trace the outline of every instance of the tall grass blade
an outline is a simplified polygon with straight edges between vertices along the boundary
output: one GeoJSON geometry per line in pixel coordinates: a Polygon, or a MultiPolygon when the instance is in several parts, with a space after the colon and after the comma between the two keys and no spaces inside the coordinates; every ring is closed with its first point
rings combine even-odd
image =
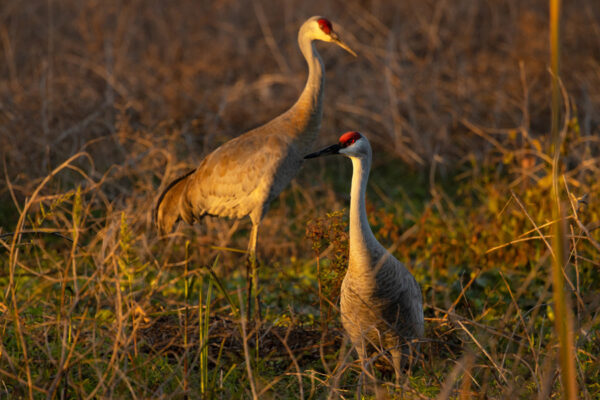
{"type": "MultiPolygon", "coordinates": [[[[183,383],[184,397],[187,398],[189,389],[189,384],[188,380],[189,372],[189,363],[188,359],[189,355],[188,350],[188,332],[189,310],[189,298],[190,278],[188,275],[189,251],[190,241],[186,239],[185,246],[184,280],[184,294],[185,308],[183,340],[184,342],[184,372],[183,383]]],[[[199,293],[201,294],[202,285],[200,285],[199,293]]],[[[199,309],[201,309],[201,302],[199,305],[199,309]]]]}
{"type": "Polygon", "coordinates": [[[208,358],[208,346],[210,319],[210,309],[212,294],[212,280],[209,280],[204,305],[204,310],[203,312],[202,284],[203,280],[201,278],[199,288],[199,309],[198,313],[199,325],[199,349],[200,371],[200,389],[202,396],[206,395],[209,389],[208,358]]]}
{"type": "Polygon", "coordinates": [[[214,262],[212,268],[208,266],[210,275],[212,281],[223,295],[226,299],[232,310],[232,312],[236,318],[239,318],[239,311],[233,300],[227,291],[223,283],[219,277],[214,273],[214,269],[218,262],[218,256],[214,262]]]}
{"type": "Polygon", "coordinates": [[[551,107],[552,117],[551,130],[553,155],[552,172],[552,200],[553,204],[554,236],[552,242],[555,255],[552,265],[553,294],[555,318],[555,327],[559,340],[559,353],[563,398],[568,399],[577,399],[577,390],[575,356],[573,342],[573,326],[572,315],[569,298],[565,291],[563,275],[563,269],[567,262],[565,247],[567,240],[565,229],[564,214],[561,208],[560,195],[558,180],[559,159],[562,140],[562,136],[559,130],[561,101],[559,79],[560,43],[560,24],[561,0],[550,0],[550,36],[552,87],[552,102],[551,107]]]}

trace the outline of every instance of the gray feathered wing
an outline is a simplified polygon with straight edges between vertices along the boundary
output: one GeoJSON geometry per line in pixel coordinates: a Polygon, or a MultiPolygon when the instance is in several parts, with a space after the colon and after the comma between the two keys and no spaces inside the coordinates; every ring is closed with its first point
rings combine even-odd
{"type": "Polygon", "coordinates": [[[259,134],[251,131],[226,143],[207,156],[195,170],[177,179],[169,185],[160,197],[156,208],[155,217],[159,230],[163,234],[171,231],[175,222],[180,218],[191,224],[206,215],[235,218],[241,218],[249,214],[254,222],[260,222],[271,200],[278,195],[294,176],[300,166],[302,158],[289,138],[276,134],[259,134]]]}
{"type": "Polygon", "coordinates": [[[382,269],[383,274],[377,276],[378,284],[377,297],[387,300],[388,305],[384,308],[382,318],[402,336],[406,339],[411,339],[423,336],[424,332],[424,325],[422,303],[422,295],[420,287],[412,275],[401,262],[391,256],[390,258],[385,261],[388,265],[382,269]]]}

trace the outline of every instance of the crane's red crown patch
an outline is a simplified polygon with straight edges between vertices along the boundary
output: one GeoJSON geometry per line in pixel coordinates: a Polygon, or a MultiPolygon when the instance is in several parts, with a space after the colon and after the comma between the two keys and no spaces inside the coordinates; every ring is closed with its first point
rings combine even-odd
{"type": "Polygon", "coordinates": [[[332,30],[332,26],[331,22],[327,19],[323,18],[321,18],[317,20],[317,21],[321,30],[325,33],[328,34],[330,34],[332,30]]]}
{"type": "Polygon", "coordinates": [[[351,145],[361,138],[362,138],[362,136],[359,132],[353,131],[352,131],[344,133],[339,139],[339,143],[342,147],[346,147],[350,145],[351,145]]]}

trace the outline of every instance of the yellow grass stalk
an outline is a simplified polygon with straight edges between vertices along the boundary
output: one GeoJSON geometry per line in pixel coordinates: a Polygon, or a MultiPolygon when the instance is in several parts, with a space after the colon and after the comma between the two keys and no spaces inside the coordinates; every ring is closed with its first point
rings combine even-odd
{"type": "MultiPolygon", "coordinates": [[[[185,312],[183,333],[184,349],[184,369],[183,384],[184,398],[187,398],[189,391],[189,378],[188,380],[189,369],[188,354],[189,356],[188,339],[188,329],[189,307],[189,296],[190,278],[188,274],[189,252],[190,241],[186,239],[185,246],[184,280],[184,290],[185,312]]],[[[200,315],[199,319],[201,323],[202,303],[201,301],[202,285],[201,281],[199,291],[200,295],[200,299],[198,307],[200,315]]],[[[202,339],[202,326],[200,322],[199,331],[202,339]]],[[[201,393],[204,393],[204,388],[201,384],[201,393]]],[[[201,346],[202,342],[200,340],[199,345],[201,346]]]]}
{"type": "Polygon", "coordinates": [[[559,159],[561,144],[561,134],[559,130],[561,102],[559,80],[559,70],[560,50],[559,39],[560,35],[559,24],[561,5],[561,0],[550,0],[550,40],[552,87],[552,102],[551,106],[552,118],[551,129],[553,154],[552,173],[552,192],[554,229],[554,237],[552,242],[555,255],[552,265],[553,296],[555,317],[555,328],[559,341],[559,359],[560,363],[563,398],[568,399],[577,399],[577,390],[575,356],[573,342],[573,323],[569,297],[565,292],[563,276],[563,267],[567,264],[565,246],[566,242],[565,223],[562,218],[564,214],[561,208],[560,195],[558,181],[559,159]]]}

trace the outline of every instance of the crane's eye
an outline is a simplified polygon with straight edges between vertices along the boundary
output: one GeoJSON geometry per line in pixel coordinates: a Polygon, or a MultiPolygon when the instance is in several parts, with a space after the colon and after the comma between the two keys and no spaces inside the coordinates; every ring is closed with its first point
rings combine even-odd
{"type": "Polygon", "coordinates": [[[324,18],[321,18],[317,21],[320,28],[324,33],[329,34],[331,33],[332,29],[332,25],[330,21],[324,18]]]}

